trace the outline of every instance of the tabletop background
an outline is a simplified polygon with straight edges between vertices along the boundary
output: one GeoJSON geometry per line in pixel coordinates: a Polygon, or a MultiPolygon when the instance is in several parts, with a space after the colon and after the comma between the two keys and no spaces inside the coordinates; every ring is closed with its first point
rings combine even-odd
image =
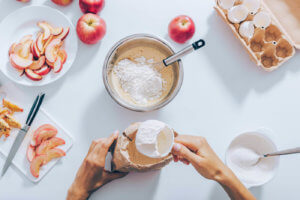
{"type": "MultiPolygon", "coordinates": [[[[299,146],[300,136],[300,52],[276,71],[268,73],[260,69],[252,62],[240,43],[213,9],[214,0],[127,0],[106,0],[106,5],[100,15],[107,22],[107,34],[100,44],[89,46],[79,42],[79,49],[75,63],[65,77],[47,87],[37,88],[18,87],[33,97],[40,91],[44,91],[48,94],[43,107],[74,136],[74,146],[65,158],[57,164],[39,184],[32,184],[15,169],[11,168],[0,181],[0,199],[6,200],[17,199],[65,199],[67,191],[93,139],[107,136],[116,129],[122,130],[133,122],[151,119],[158,119],[169,124],[180,133],[205,136],[218,155],[223,159],[226,149],[234,137],[245,130],[254,130],[261,127],[273,129],[272,138],[280,149],[299,146]],[[125,36],[136,33],[150,33],[169,40],[175,50],[180,50],[183,46],[170,41],[167,34],[167,26],[171,19],[180,14],[186,14],[193,18],[196,24],[196,33],[193,40],[204,38],[207,42],[207,46],[183,59],[185,73],[182,88],[177,97],[163,109],[148,113],[138,113],[127,110],[116,104],[107,93],[102,81],[102,65],[107,52],[114,43],[125,36]]],[[[204,179],[190,166],[172,163],[160,171],[144,173],[131,173],[126,177],[108,184],[93,194],[90,199],[127,199],[136,200],[191,199],[215,200],[228,198],[220,186],[214,182],[204,179]]],[[[300,177],[300,162],[299,155],[282,157],[276,177],[266,185],[251,190],[258,199],[273,200],[287,199],[292,200],[300,199],[299,183],[300,177]]],[[[67,15],[75,25],[78,19],[82,14],[76,0],[69,7],[58,7],[49,0],[33,0],[28,4],[24,4],[11,0],[0,0],[0,20],[13,11],[26,5],[45,5],[58,9],[67,15]]],[[[0,73],[1,82],[9,81],[0,73]]],[[[5,161],[0,158],[0,166],[5,161]]]]}

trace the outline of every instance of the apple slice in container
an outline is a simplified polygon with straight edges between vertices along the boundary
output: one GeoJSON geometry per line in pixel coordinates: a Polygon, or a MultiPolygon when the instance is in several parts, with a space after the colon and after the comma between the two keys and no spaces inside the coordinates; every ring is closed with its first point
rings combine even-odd
{"type": "Polygon", "coordinates": [[[42,30],[43,28],[43,33],[42,38],[44,41],[49,39],[51,35],[51,29],[48,24],[47,22],[38,22],[37,24],[42,30]]]}
{"type": "Polygon", "coordinates": [[[46,60],[45,56],[41,56],[37,61],[33,61],[33,62],[29,67],[29,69],[36,70],[41,69],[44,65],[46,60]]]}
{"type": "Polygon", "coordinates": [[[10,57],[10,62],[13,67],[19,70],[24,70],[24,69],[29,67],[33,62],[33,55],[31,54],[30,53],[27,59],[23,58],[17,54],[11,54],[10,57]]]}
{"type": "Polygon", "coordinates": [[[52,33],[55,37],[56,36],[60,35],[63,31],[64,29],[61,27],[57,27],[59,28],[54,28],[52,29],[52,33]]]}
{"type": "Polygon", "coordinates": [[[43,34],[39,33],[36,40],[36,45],[39,51],[42,52],[44,45],[43,38],[43,34]]]}
{"type": "Polygon", "coordinates": [[[64,28],[61,34],[60,34],[56,36],[55,35],[55,39],[57,39],[64,40],[68,35],[70,30],[69,26],[68,28],[64,28]]]}
{"type": "Polygon", "coordinates": [[[30,39],[23,43],[18,43],[21,44],[22,48],[19,55],[23,57],[23,58],[27,58],[31,52],[31,45],[33,41],[30,39]]]}
{"type": "Polygon", "coordinates": [[[35,41],[32,45],[32,53],[34,57],[34,58],[39,59],[41,57],[41,53],[38,48],[36,44],[36,43],[35,41]]]}
{"type": "Polygon", "coordinates": [[[51,70],[51,68],[46,65],[44,65],[41,69],[33,71],[35,72],[35,73],[41,76],[44,76],[48,74],[51,70]]]}
{"type": "Polygon", "coordinates": [[[63,66],[63,65],[62,61],[60,57],[58,57],[54,64],[53,69],[54,73],[58,73],[62,70],[63,66]]]}
{"type": "Polygon", "coordinates": [[[26,70],[25,68],[25,75],[30,79],[34,81],[38,81],[42,80],[43,77],[37,74],[32,70],[27,68],[26,70]]]}
{"type": "Polygon", "coordinates": [[[65,50],[64,49],[60,49],[58,52],[58,56],[60,57],[63,64],[65,64],[65,63],[67,59],[67,54],[65,50]]]}
{"type": "Polygon", "coordinates": [[[58,56],[58,51],[59,49],[62,45],[62,43],[60,39],[53,39],[46,48],[45,50],[45,54],[46,58],[50,63],[54,63],[56,60],[58,56]]]}

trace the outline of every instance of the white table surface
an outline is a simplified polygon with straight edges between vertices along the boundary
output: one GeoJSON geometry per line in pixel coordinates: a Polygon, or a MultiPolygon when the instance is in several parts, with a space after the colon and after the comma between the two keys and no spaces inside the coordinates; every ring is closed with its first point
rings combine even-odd
{"type": "MultiPolygon", "coordinates": [[[[60,199],[64,199],[68,188],[74,179],[75,174],[93,139],[107,136],[116,129],[122,130],[132,122],[153,119],[161,120],[171,125],[180,133],[205,136],[220,157],[224,158],[225,151],[232,139],[242,131],[266,127],[274,131],[272,137],[280,149],[299,146],[300,142],[300,52],[279,69],[271,73],[267,73],[258,68],[249,58],[245,50],[213,9],[214,0],[134,0],[107,0],[105,8],[101,13],[107,24],[107,34],[101,43],[91,46],[80,43],[77,58],[72,68],[65,77],[51,85],[41,88],[29,88],[18,86],[34,97],[38,91],[47,91],[47,97],[43,107],[72,134],[75,139],[73,147],[61,164],[57,165],[40,183],[34,184],[25,179],[16,169],[10,168],[6,174],[0,181],[0,199],[60,199]],[[167,27],[170,20],[178,14],[186,14],[193,18],[196,24],[196,33],[193,40],[203,38],[208,42],[206,47],[184,59],[185,77],[182,88],[178,95],[169,105],[158,111],[147,113],[138,113],[127,110],[116,104],[107,93],[102,82],[102,65],[106,54],[112,45],[121,38],[134,33],[152,33],[168,40],[167,27]]],[[[136,200],[191,199],[215,200],[228,198],[219,185],[203,178],[190,166],[172,163],[160,171],[138,174],[133,172],[123,179],[114,181],[94,193],[91,199],[127,199],[136,200]]],[[[299,184],[300,174],[299,170],[300,162],[299,155],[282,157],[277,176],[268,184],[251,190],[258,199],[272,200],[291,199],[300,199],[299,184]]],[[[49,0],[32,0],[32,5],[44,4],[62,10],[75,25],[81,14],[77,1],[65,8],[56,6],[49,0]]],[[[0,20],[16,9],[31,4],[24,4],[11,0],[0,0],[0,20]]],[[[176,50],[184,47],[171,42],[176,50]]],[[[0,79],[3,83],[8,81],[1,73],[0,79]]],[[[0,158],[0,166],[5,161],[0,158]]]]}

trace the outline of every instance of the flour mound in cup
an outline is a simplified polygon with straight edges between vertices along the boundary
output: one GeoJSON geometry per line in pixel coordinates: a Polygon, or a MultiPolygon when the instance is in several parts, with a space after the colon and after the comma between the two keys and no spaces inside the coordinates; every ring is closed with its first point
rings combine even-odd
{"type": "MultiPolygon", "coordinates": [[[[162,168],[171,162],[173,158],[171,154],[161,158],[151,158],[146,156],[142,154],[136,149],[135,140],[136,134],[139,127],[141,123],[133,123],[125,130],[123,134],[119,135],[113,154],[112,163],[112,170],[115,171],[128,172],[132,171],[143,172],[154,170],[158,170],[162,168]]],[[[176,137],[176,132],[175,135],[176,137]]]]}

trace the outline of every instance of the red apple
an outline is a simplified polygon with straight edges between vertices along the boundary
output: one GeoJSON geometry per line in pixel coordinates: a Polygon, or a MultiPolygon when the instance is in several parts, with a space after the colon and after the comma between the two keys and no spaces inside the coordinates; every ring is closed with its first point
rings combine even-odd
{"type": "Polygon", "coordinates": [[[78,20],[76,29],[77,33],[78,36],[81,41],[87,44],[94,44],[101,40],[104,36],[106,32],[106,25],[104,20],[97,15],[95,14],[89,13],[84,15],[78,20]]]}
{"type": "Polygon", "coordinates": [[[191,39],[195,32],[195,25],[193,21],[190,17],[183,15],[179,16],[178,16],[171,21],[168,28],[170,38],[176,42],[181,44],[184,43],[190,39],[191,39]]]}
{"type": "Polygon", "coordinates": [[[79,0],[79,5],[83,13],[92,13],[96,14],[102,10],[104,6],[105,0],[79,0]]]}
{"type": "Polygon", "coordinates": [[[16,1],[23,2],[29,2],[31,0],[18,0],[16,1]]]}
{"type": "Polygon", "coordinates": [[[52,2],[58,5],[65,6],[70,5],[68,4],[72,3],[73,0],[52,0],[52,2]]]}

